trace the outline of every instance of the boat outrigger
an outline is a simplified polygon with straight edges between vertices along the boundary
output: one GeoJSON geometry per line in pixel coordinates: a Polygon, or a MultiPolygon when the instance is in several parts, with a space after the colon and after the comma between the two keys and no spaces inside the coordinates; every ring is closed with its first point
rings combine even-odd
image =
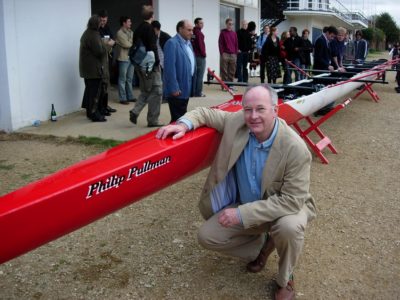
{"type": "MultiPolygon", "coordinates": [[[[209,166],[213,159],[221,137],[214,129],[203,127],[187,134],[181,140],[157,140],[154,131],[120,145],[23,187],[0,198],[0,264],[7,261],[88,224],[191,175],[209,166]]],[[[318,126],[323,118],[315,122],[308,116],[334,100],[340,99],[356,88],[382,77],[389,63],[385,62],[356,74],[343,81],[329,82],[325,81],[331,74],[323,74],[285,86],[281,85],[274,85],[281,100],[279,106],[279,116],[295,127],[323,162],[327,162],[321,151],[327,146],[334,150],[329,139],[323,135],[318,126]],[[313,130],[320,134],[322,140],[316,144],[307,140],[308,133],[313,130]],[[304,118],[311,124],[309,129],[303,131],[297,123],[304,118]]],[[[231,100],[214,108],[228,111],[237,111],[241,109],[241,95],[234,95],[231,100]]],[[[335,107],[336,112],[349,103],[349,99],[335,107]]]]}

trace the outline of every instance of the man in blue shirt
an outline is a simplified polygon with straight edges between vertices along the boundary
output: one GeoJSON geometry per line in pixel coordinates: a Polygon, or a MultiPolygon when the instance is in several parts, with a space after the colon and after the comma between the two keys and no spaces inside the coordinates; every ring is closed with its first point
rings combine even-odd
{"type": "Polygon", "coordinates": [[[192,94],[195,70],[196,67],[195,58],[191,42],[191,38],[193,34],[193,26],[191,22],[187,20],[183,20],[178,22],[176,29],[177,30],[177,34],[166,42],[164,48],[164,67],[163,78],[164,96],[167,99],[171,116],[171,122],[175,121],[186,113],[189,98],[192,94]]]}
{"type": "Polygon", "coordinates": [[[260,272],[265,266],[268,257],[276,248],[279,256],[279,271],[276,281],[278,287],[274,299],[294,299],[293,271],[301,253],[304,241],[304,232],[308,222],[316,216],[314,201],[309,192],[311,155],[302,139],[281,119],[277,117],[277,93],[270,87],[266,85],[249,88],[243,96],[243,110],[234,113],[202,107],[186,114],[175,124],[162,127],[157,134],[157,138],[164,139],[170,135],[175,139],[182,138],[187,131],[203,126],[213,127],[223,135],[200,198],[199,207],[202,215],[206,220],[200,228],[198,235],[199,242],[204,248],[241,258],[247,262],[247,271],[252,272],[260,272]]]}

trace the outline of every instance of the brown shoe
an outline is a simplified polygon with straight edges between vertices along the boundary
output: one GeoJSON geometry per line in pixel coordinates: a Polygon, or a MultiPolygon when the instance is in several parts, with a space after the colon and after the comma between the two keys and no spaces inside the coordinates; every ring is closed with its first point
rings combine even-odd
{"type": "Polygon", "coordinates": [[[290,280],[287,285],[286,287],[279,287],[278,285],[278,288],[275,293],[275,300],[291,300],[295,299],[294,282],[293,280],[290,280]]]}
{"type": "Polygon", "coordinates": [[[249,263],[248,263],[246,267],[249,272],[256,273],[261,271],[265,266],[267,259],[272,252],[274,251],[275,247],[272,237],[268,234],[267,233],[265,242],[257,258],[253,261],[249,263]]]}

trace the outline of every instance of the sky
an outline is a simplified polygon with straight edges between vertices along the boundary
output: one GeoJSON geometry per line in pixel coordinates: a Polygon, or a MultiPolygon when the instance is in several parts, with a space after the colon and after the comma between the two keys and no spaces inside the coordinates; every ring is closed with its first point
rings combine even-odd
{"type": "Polygon", "coordinates": [[[400,26],[400,4],[399,0],[376,0],[376,13],[379,14],[383,12],[386,12],[390,14],[396,23],[399,28],[400,26]]]}
{"type": "Polygon", "coordinates": [[[400,26],[400,0],[339,0],[339,2],[343,3],[349,10],[354,11],[359,11],[363,12],[366,17],[377,14],[378,15],[384,12],[386,12],[390,14],[396,23],[399,28],[400,26]]]}

